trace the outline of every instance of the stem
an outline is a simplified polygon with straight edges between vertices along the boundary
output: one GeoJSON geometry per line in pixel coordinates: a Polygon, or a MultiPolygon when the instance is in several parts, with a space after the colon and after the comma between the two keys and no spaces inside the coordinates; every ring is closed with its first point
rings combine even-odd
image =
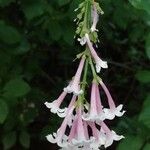
{"type": "Polygon", "coordinates": [[[87,57],[86,60],[84,72],[82,84],[81,90],[82,89],[84,93],[85,89],[87,82],[86,83],[87,78],[88,64],[89,63],[87,57]]]}
{"type": "Polygon", "coordinates": [[[88,18],[91,18],[91,13],[88,12],[91,12],[91,8],[90,1],[88,0],[84,0],[86,1],[86,5],[84,17],[84,24],[83,28],[88,31],[90,27],[90,19],[88,18]]]}
{"type": "Polygon", "coordinates": [[[93,77],[97,82],[97,74],[95,70],[91,56],[89,54],[89,61],[91,68],[93,76],[93,77]]]}

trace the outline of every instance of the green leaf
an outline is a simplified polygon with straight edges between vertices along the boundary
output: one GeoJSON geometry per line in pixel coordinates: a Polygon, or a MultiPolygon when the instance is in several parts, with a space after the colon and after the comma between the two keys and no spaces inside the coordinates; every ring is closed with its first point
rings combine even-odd
{"type": "Polygon", "coordinates": [[[61,38],[62,32],[61,26],[60,26],[59,22],[53,21],[49,23],[48,31],[50,36],[52,39],[57,41],[61,38]]]}
{"type": "Polygon", "coordinates": [[[150,14],[150,1],[148,0],[129,0],[130,3],[135,7],[139,9],[142,9],[146,11],[150,14]]]}
{"type": "MultiPolygon", "coordinates": [[[[63,29],[63,38],[66,43],[72,46],[74,41],[74,37],[75,31],[74,32],[73,28],[68,28],[66,23],[66,26],[63,27],[64,31],[63,29]]],[[[68,26],[69,26],[69,25],[68,24],[68,26]]]]}
{"type": "Polygon", "coordinates": [[[30,45],[26,39],[23,39],[20,43],[18,47],[17,47],[13,50],[12,51],[13,54],[20,55],[25,53],[29,51],[30,49],[30,45]]]}
{"type": "Polygon", "coordinates": [[[62,6],[67,4],[71,1],[69,0],[58,0],[59,7],[60,6],[62,6]]]}
{"type": "Polygon", "coordinates": [[[150,71],[148,70],[141,70],[137,72],[135,76],[137,80],[143,83],[149,83],[150,81],[150,71]]]}
{"type": "Polygon", "coordinates": [[[20,79],[13,79],[8,82],[6,84],[4,88],[4,96],[9,97],[20,97],[25,95],[30,91],[30,87],[24,80],[20,79]]]}
{"type": "Polygon", "coordinates": [[[150,95],[148,95],[144,102],[142,111],[141,112],[139,116],[139,121],[140,121],[145,125],[150,128],[150,95]]]}
{"type": "Polygon", "coordinates": [[[146,146],[144,146],[143,150],[150,150],[150,144],[148,144],[150,143],[146,144],[146,146]]]}
{"type": "Polygon", "coordinates": [[[16,0],[0,0],[0,6],[3,7],[7,6],[8,5],[12,2],[16,0]]]}
{"type": "Polygon", "coordinates": [[[10,149],[13,145],[14,147],[14,145],[16,142],[16,132],[14,131],[7,133],[4,135],[2,140],[3,144],[5,150],[10,149]]]}
{"type": "Polygon", "coordinates": [[[20,134],[19,139],[21,145],[26,148],[29,148],[30,144],[30,136],[26,131],[22,131],[20,134]]]}
{"type": "Polygon", "coordinates": [[[0,99],[0,122],[1,124],[4,123],[5,120],[8,114],[8,108],[6,102],[4,100],[0,99]]]}
{"type": "Polygon", "coordinates": [[[149,59],[150,59],[150,35],[149,33],[146,39],[145,47],[146,53],[149,59]]]}
{"type": "Polygon", "coordinates": [[[30,20],[34,19],[36,17],[40,16],[44,13],[45,9],[43,4],[45,4],[40,1],[32,1],[23,5],[23,11],[27,19],[30,20]]]}
{"type": "Polygon", "coordinates": [[[1,41],[7,44],[14,44],[20,42],[21,38],[21,35],[20,34],[14,27],[7,25],[2,21],[0,21],[0,41],[1,41]]]}
{"type": "Polygon", "coordinates": [[[131,150],[140,150],[142,146],[144,141],[143,140],[143,139],[137,136],[137,137],[129,135],[130,136],[126,136],[125,139],[122,140],[122,141],[117,148],[117,150],[127,150],[127,148],[131,150]]]}
{"type": "Polygon", "coordinates": [[[25,126],[34,121],[34,120],[37,116],[38,114],[38,110],[35,108],[28,108],[28,110],[24,113],[22,119],[21,117],[22,122],[25,126]]]}

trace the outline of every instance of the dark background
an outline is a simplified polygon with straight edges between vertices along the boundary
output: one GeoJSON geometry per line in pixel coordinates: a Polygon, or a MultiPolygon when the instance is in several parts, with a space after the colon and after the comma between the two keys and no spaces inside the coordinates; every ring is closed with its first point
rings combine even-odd
{"type": "MultiPolygon", "coordinates": [[[[59,149],[52,145],[45,140],[45,135],[56,131],[62,121],[57,116],[52,114],[44,105],[44,101],[52,101],[58,97],[63,87],[67,85],[68,80],[73,76],[77,67],[78,61],[73,62],[77,54],[84,49],[73,38],[75,32],[76,26],[73,20],[76,15],[73,11],[82,0],[0,0],[0,150],[22,150],[26,149],[37,150],[46,150],[50,149],[54,150],[59,149]]],[[[113,121],[107,122],[109,126],[117,131],[117,133],[125,135],[126,138],[119,143],[115,142],[112,147],[107,149],[114,150],[150,150],[150,95],[149,91],[150,75],[150,65],[149,61],[150,57],[150,0],[102,0],[100,5],[105,13],[100,19],[98,25],[100,42],[98,51],[104,59],[108,61],[110,69],[101,71],[101,76],[107,85],[117,104],[123,103],[126,113],[123,118],[118,118],[113,121]]]]}

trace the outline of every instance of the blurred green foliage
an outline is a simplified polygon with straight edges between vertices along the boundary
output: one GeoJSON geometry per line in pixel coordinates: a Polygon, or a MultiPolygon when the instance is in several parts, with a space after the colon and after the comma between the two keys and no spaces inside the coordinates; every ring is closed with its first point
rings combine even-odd
{"type": "MultiPolygon", "coordinates": [[[[0,0],[0,90],[0,149],[42,149],[56,149],[46,141],[44,136],[56,129],[60,124],[59,118],[55,117],[44,107],[43,103],[47,100],[52,101],[58,96],[64,86],[73,74],[76,68],[76,63],[71,63],[75,57],[82,49],[78,43],[74,42],[75,24],[73,20],[75,16],[74,10],[82,0],[0,0]]],[[[117,103],[123,103],[127,112],[124,118],[120,119],[111,124],[121,133],[125,135],[126,138],[110,149],[124,150],[128,148],[132,150],[150,150],[150,95],[149,91],[150,79],[150,66],[149,62],[150,56],[150,0],[114,0],[101,0],[101,6],[106,13],[100,18],[99,31],[101,55],[109,61],[109,69],[101,74],[103,79],[107,81],[113,96],[117,103]]]]}

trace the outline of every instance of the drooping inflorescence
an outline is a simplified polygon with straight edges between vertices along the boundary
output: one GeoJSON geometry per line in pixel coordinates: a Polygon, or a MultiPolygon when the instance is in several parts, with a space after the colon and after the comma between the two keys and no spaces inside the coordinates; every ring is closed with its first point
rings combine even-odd
{"type": "Polygon", "coordinates": [[[83,47],[85,45],[85,51],[77,55],[77,58],[80,59],[80,62],[76,72],[67,86],[63,90],[59,97],[51,103],[45,101],[45,105],[49,108],[51,112],[56,114],[60,117],[64,119],[61,125],[58,130],[54,133],[50,134],[46,136],[47,140],[52,143],[55,143],[64,150],[76,150],[80,149],[85,150],[97,150],[103,146],[106,148],[112,145],[113,141],[118,141],[125,136],[115,134],[115,131],[109,129],[104,120],[111,120],[116,117],[121,117],[126,111],[122,111],[123,105],[116,106],[116,105],[108,89],[98,74],[101,70],[101,68],[108,68],[107,61],[104,61],[100,58],[95,50],[94,45],[99,41],[97,33],[99,31],[96,27],[99,18],[99,14],[104,14],[100,7],[98,3],[93,0],[86,0],[74,11],[79,11],[76,21],[78,26],[76,31],[77,39],[83,47]],[[91,89],[90,98],[86,98],[87,80],[87,74],[89,70],[89,66],[92,73],[91,83],[87,85],[91,85],[91,89]],[[101,99],[101,95],[100,86],[105,94],[107,101],[108,107],[104,109],[101,99]],[[62,109],[61,105],[65,99],[65,97],[70,94],[72,97],[68,106],[62,109]]]}

